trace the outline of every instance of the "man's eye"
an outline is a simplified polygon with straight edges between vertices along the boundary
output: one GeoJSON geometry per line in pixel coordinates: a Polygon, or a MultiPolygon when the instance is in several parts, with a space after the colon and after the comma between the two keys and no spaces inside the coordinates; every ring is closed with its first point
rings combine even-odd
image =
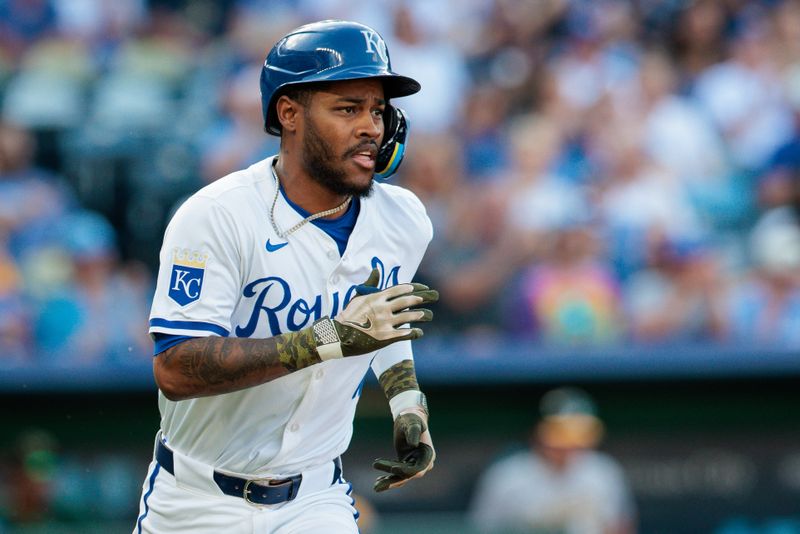
{"type": "Polygon", "coordinates": [[[385,111],[382,109],[375,109],[373,112],[374,115],[378,117],[382,117],[384,115],[385,111]]]}
{"type": "Polygon", "coordinates": [[[354,112],[355,111],[355,107],[353,106],[346,106],[342,108],[341,108],[344,113],[350,114],[354,112]]]}

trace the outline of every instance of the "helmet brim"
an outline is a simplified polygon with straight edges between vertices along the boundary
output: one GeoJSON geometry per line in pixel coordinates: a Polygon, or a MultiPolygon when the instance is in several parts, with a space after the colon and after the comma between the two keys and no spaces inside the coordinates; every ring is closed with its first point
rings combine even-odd
{"type": "Polygon", "coordinates": [[[317,76],[315,81],[343,81],[363,79],[374,79],[379,80],[383,83],[385,96],[386,99],[397,98],[411,95],[420,91],[421,87],[419,83],[414,79],[391,72],[379,73],[367,70],[361,71],[357,68],[352,69],[340,70],[327,77],[324,72],[317,76]]]}

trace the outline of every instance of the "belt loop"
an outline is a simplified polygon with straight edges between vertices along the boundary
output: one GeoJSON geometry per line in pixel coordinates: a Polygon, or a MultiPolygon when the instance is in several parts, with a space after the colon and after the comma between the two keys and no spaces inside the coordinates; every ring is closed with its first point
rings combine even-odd
{"type": "Polygon", "coordinates": [[[160,429],[156,432],[153,448],[153,459],[157,459],[157,455],[159,446],[161,442],[162,436],[162,430],[160,429]]]}
{"type": "Polygon", "coordinates": [[[298,480],[293,480],[287,497],[287,501],[291,501],[295,499],[298,493],[300,487],[302,483],[302,477],[298,480]]]}
{"type": "Polygon", "coordinates": [[[330,484],[334,484],[340,481],[343,469],[342,466],[341,455],[333,460],[334,465],[334,469],[333,478],[330,484]]]}

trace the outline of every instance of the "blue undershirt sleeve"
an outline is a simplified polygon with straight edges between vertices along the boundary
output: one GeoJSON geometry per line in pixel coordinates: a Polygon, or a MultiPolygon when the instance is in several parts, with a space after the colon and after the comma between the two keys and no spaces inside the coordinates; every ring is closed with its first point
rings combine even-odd
{"type": "Polygon", "coordinates": [[[155,356],[176,345],[193,338],[192,336],[174,335],[162,333],[153,333],[154,341],[154,356],[155,356]]]}

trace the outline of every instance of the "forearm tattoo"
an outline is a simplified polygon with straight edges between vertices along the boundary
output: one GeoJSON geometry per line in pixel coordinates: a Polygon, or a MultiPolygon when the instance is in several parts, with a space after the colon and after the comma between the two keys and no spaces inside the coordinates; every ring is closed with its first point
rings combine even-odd
{"type": "Polygon", "coordinates": [[[205,394],[224,393],[258,385],[321,361],[316,351],[315,341],[311,329],[289,333],[265,339],[255,339],[208,337],[190,339],[171,348],[158,357],[164,357],[164,364],[176,366],[182,376],[205,394]]]}
{"type": "Polygon", "coordinates": [[[404,360],[389,368],[380,375],[379,382],[387,398],[390,399],[399,393],[409,390],[419,390],[419,386],[417,381],[414,364],[413,360],[404,360]]]}
{"type": "Polygon", "coordinates": [[[227,384],[238,384],[246,380],[252,374],[262,374],[266,370],[272,369],[279,372],[280,362],[274,339],[248,339],[213,337],[191,339],[177,345],[163,354],[166,365],[175,360],[183,376],[206,386],[217,386],[227,384]]]}

